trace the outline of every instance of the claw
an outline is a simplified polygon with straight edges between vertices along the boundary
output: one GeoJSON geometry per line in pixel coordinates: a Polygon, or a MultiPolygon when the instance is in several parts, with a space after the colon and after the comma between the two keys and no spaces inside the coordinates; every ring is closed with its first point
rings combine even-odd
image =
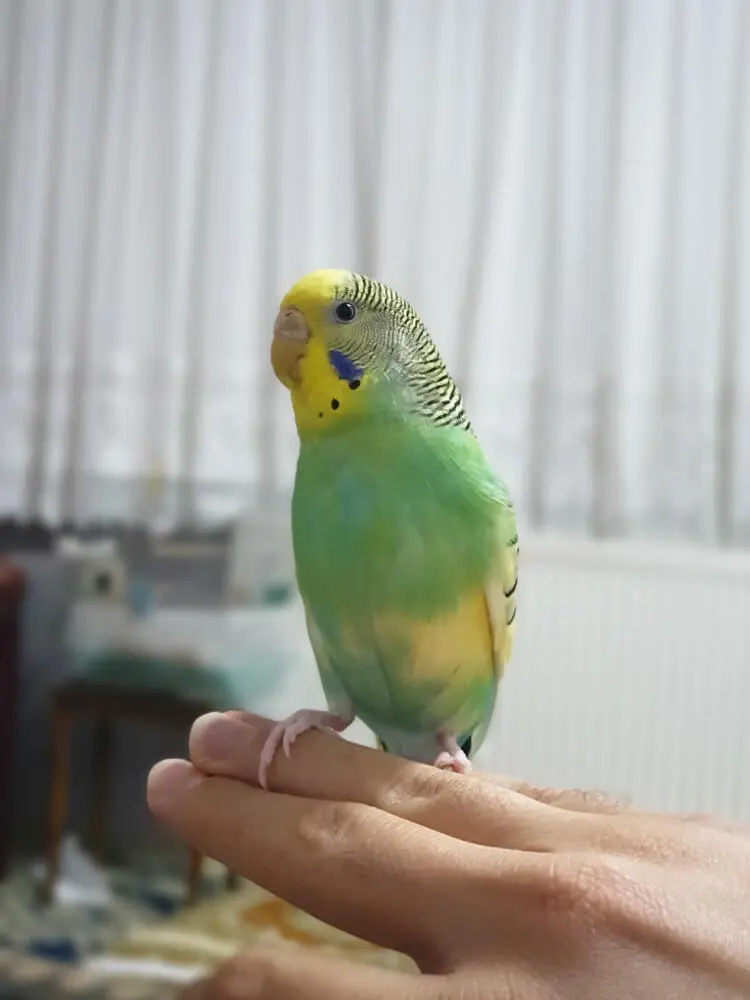
{"type": "Polygon", "coordinates": [[[290,758],[291,747],[299,736],[310,729],[329,730],[339,733],[343,732],[352,722],[353,718],[345,718],[330,712],[311,710],[300,710],[275,725],[264,744],[260,757],[258,778],[261,788],[268,790],[268,770],[281,744],[285,757],[290,758]]]}
{"type": "Polygon", "coordinates": [[[439,741],[443,748],[434,761],[434,766],[440,769],[447,770],[451,770],[457,773],[464,774],[469,773],[472,769],[470,761],[464,751],[459,747],[455,737],[446,734],[439,737],[439,741]]]}

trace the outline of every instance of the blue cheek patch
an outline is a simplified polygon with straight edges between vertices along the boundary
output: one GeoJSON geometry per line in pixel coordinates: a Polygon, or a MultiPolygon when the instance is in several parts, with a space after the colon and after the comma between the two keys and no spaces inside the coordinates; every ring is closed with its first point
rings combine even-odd
{"type": "Polygon", "coordinates": [[[343,353],[332,348],[328,353],[330,363],[341,380],[349,382],[360,379],[364,373],[364,369],[360,368],[343,353]]]}

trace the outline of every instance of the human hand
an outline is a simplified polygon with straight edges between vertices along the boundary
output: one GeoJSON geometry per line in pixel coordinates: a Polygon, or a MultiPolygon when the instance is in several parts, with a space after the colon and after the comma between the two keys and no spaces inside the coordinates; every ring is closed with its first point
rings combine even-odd
{"type": "Polygon", "coordinates": [[[381,1000],[653,1000],[737,1000],[750,997],[750,837],[747,832],[702,818],[652,814],[581,792],[554,792],[480,774],[459,775],[408,761],[319,732],[305,733],[288,759],[279,753],[270,770],[271,793],[256,787],[259,758],[271,722],[231,712],[197,719],[190,737],[190,761],[163,761],[150,772],[148,795],[151,808],[180,838],[261,886],[333,926],[413,958],[424,975],[414,976],[295,951],[260,951],[237,957],[183,994],[184,1000],[381,1000]]]}

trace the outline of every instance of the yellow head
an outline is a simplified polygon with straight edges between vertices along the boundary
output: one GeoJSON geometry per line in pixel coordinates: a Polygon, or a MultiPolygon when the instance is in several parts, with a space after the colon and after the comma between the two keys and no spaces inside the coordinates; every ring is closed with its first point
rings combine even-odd
{"type": "Polygon", "coordinates": [[[312,272],[297,282],[284,297],[275,323],[271,355],[273,369],[280,381],[290,389],[297,424],[299,432],[325,430],[362,409],[363,393],[373,377],[343,351],[336,352],[337,343],[353,340],[351,336],[361,322],[355,301],[354,276],[346,271],[326,269],[312,272]]]}
{"type": "Polygon", "coordinates": [[[430,337],[413,308],[386,285],[349,271],[327,269],[311,272],[296,283],[283,298],[274,326],[271,360],[276,377],[290,389],[297,427],[301,435],[330,430],[355,416],[418,413],[436,419],[442,405],[450,404],[450,423],[467,423],[456,387],[447,372],[430,337]]]}

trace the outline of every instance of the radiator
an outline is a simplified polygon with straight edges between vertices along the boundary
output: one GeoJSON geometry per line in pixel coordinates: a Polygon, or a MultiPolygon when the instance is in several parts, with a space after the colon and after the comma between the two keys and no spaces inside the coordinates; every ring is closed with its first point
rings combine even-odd
{"type": "Polygon", "coordinates": [[[536,782],[559,786],[593,788],[627,796],[646,807],[715,813],[750,823],[750,554],[613,542],[591,542],[523,537],[516,648],[503,685],[498,714],[477,763],[536,782]]]}

